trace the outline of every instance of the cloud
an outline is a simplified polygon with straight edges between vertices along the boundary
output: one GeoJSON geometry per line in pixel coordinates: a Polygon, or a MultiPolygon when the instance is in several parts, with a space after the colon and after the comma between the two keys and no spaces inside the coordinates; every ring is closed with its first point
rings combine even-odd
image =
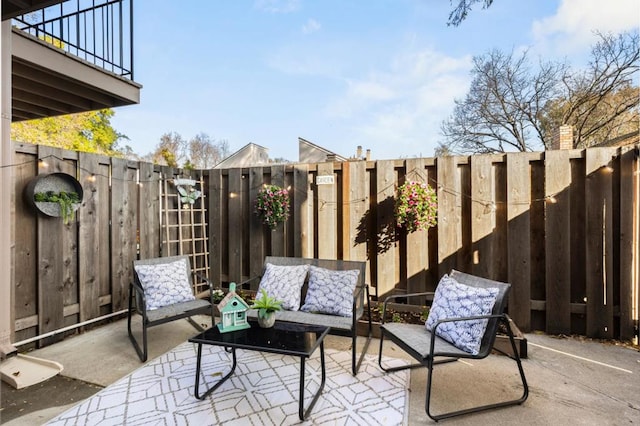
{"type": "Polygon", "coordinates": [[[296,11],[300,8],[300,0],[256,0],[254,3],[254,8],[265,12],[277,14],[283,14],[290,13],[296,11]]]}
{"type": "Polygon", "coordinates": [[[315,20],[311,18],[303,25],[302,30],[304,34],[311,34],[320,30],[321,28],[321,24],[315,20]]]}
{"type": "Polygon", "coordinates": [[[640,14],[640,2],[636,0],[619,0],[603,2],[602,0],[562,0],[555,15],[533,22],[532,31],[535,42],[542,50],[554,51],[554,53],[563,54],[574,53],[579,50],[584,50],[593,44],[596,39],[594,31],[617,33],[638,28],[638,18],[640,14]]]}
{"type": "Polygon", "coordinates": [[[440,124],[452,112],[454,99],[465,95],[470,83],[469,70],[471,66],[471,58],[467,56],[459,58],[450,57],[429,48],[417,51],[406,52],[390,59],[388,69],[375,71],[359,78],[353,78],[346,81],[346,90],[325,108],[325,114],[351,128],[349,138],[351,143],[369,147],[375,147],[373,154],[376,159],[418,155],[431,155],[439,139],[440,124]]]}

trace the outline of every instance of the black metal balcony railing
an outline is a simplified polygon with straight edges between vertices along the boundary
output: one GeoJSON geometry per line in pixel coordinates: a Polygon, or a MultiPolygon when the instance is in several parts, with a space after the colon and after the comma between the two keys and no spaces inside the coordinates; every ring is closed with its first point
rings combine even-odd
{"type": "Polygon", "coordinates": [[[99,67],[125,78],[133,80],[133,0],[70,0],[59,4],[13,18],[13,26],[99,67]]]}

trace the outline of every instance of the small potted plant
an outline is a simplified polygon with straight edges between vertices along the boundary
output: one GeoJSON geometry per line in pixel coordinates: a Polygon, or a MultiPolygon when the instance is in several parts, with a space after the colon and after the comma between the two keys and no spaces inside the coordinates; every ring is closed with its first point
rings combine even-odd
{"type": "Polygon", "coordinates": [[[424,183],[412,181],[407,181],[398,188],[398,194],[395,204],[395,214],[398,227],[404,227],[409,232],[413,232],[417,230],[426,230],[436,225],[437,221],[437,196],[435,190],[430,186],[424,183]]]}
{"type": "Polygon", "coordinates": [[[258,322],[261,328],[269,328],[273,326],[275,322],[275,312],[281,309],[282,302],[268,296],[268,295],[264,289],[262,289],[260,298],[256,298],[251,308],[258,310],[258,322]]]}
{"type": "MultiPolygon", "coordinates": [[[[69,221],[74,219],[77,206],[81,201],[79,195],[75,192],[68,192],[62,191],[58,192],[51,191],[39,192],[34,194],[34,202],[41,207],[41,211],[47,211],[43,205],[37,203],[56,203],[59,209],[59,214],[62,218],[65,225],[69,223],[69,221]]],[[[55,213],[48,212],[52,215],[55,215],[55,213]]]]}
{"type": "Polygon", "coordinates": [[[276,185],[267,185],[259,191],[255,204],[255,212],[262,217],[263,223],[269,226],[271,230],[275,230],[278,225],[288,219],[289,213],[289,195],[287,190],[276,185]]]}

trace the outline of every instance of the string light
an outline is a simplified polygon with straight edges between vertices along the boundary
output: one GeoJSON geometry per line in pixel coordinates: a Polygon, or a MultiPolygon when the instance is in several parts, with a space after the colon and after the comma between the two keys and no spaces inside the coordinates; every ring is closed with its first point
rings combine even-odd
{"type": "MultiPolygon", "coordinates": [[[[406,172],[406,177],[415,175],[422,181],[428,181],[440,191],[453,195],[467,198],[472,202],[479,203],[484,206],[485,215],[497,211],[497,204],[506,205],[529,205],[538,202],[543,202],[553,204],[558,202],[556,194],[546,195],[541,198],[537,198],[526,201],[512,202],[502,201],[484,200],[475,198],[468,194],[446,187],[432,178],[426,178],[422,175],[420,170],[415,168],[406,172]]],[[[52,158],[61,161],[66,160],[53,154],[35,160],[31,160],[20,163],[3,165],[2,168],[19,166],[35,162],[37,162],[39,168],[47,169],[49,165],[45,159],[52,158]]],[[[97,173],[78,165],[78,169],[91,174],[87,179],[92,182],[97,181],[97,176],[101,176],[109,179],[109,185],[113,179],[126,182],[130,179],[115,178],[111,173],[108,175],[97,173]]],[[[146,182],[152,183],[159,182],[163,178],[146,180],[144,181],[140,180],[140,171],[136,169],[136,183],[139,187],[143,187],[146,182]]],[[[364,202],[370,198],[368,196],[363,198],[354,199],[342,204],[344,205],[364,202]]],[[[320,208],[330,204],[339,204],[339,201],[329,201],[318,199],[320,208]]],[[[386,194],[389,188],[398,185],[394,182],[378,191],[378,195],[382,194],[386,194]]],[[[599,168],[604,172],[609,173],[614,173],[614,168],[608,165],[604,165],[599,168]]],[[[293,188],[294,192],[306,195],[309,189],[305,188],[293,188]]],[[[237,193],[230,193],[228,198],[234,198],[240,195],[237,193]]],[[[268,187],[269,183],[262,183],[260,187],[268,187]]],[[[636,169],[632,174],[637,176],[640,172],[636,169]]],[[[288,185],[286,189],[291,192],[292,186],[288,185]]],[[[242,174],[241,178],[246,179],[248,175],[242,174]]],[[[202,181],[202,175],[198,180],[202,181]]],[[[255,188],[249,188],[250,191],[255,188]]]]}

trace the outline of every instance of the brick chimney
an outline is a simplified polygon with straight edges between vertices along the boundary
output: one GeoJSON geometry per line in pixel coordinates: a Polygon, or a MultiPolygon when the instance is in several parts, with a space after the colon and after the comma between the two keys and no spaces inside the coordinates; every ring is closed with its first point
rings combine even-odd
{"type": "Polygon", "coordinates": [[[562,125],[554,131],[549,149],[553,150],[562,149],[573,149],[573,127],[569,125],[562,125]]]}
{"type": "Polygon", "coordinates": [[[361,158],[362,160],[362,146],[357,146],[356,159],[360,160],[361,158]]]}

